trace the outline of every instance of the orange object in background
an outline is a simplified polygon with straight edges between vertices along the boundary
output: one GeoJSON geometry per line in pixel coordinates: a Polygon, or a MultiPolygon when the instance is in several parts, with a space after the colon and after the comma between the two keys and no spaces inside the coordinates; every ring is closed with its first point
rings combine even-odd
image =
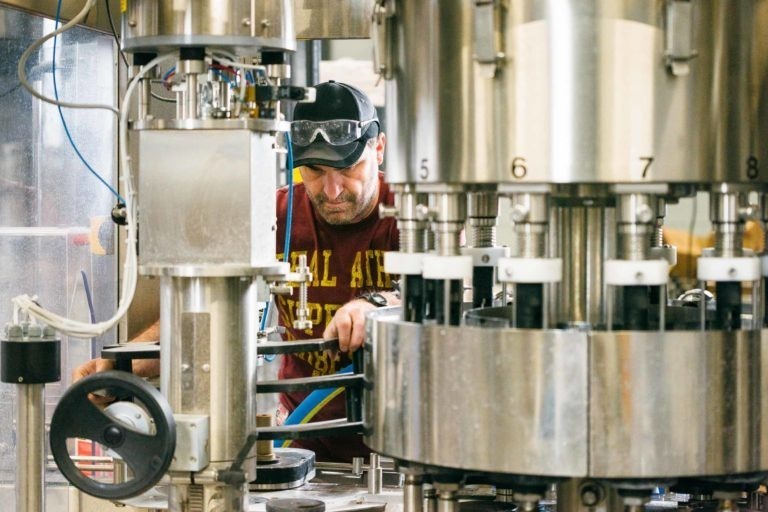
{"type": "MultiPolygon", "coordinates": [[[[671,270],[671,277],[696,279],[696,260],[701,254],[703,249],[714,246],[715,238],[713,234],[691,238],[688,232],[671,229],[664,229],[664,243],[677,247],[677,265],[671,270]]],[[[746,225],[744,235],[744,247],[759,253],[764,250],[764,235],[763,230],[758,222],[748,221],[746,225]]]]}

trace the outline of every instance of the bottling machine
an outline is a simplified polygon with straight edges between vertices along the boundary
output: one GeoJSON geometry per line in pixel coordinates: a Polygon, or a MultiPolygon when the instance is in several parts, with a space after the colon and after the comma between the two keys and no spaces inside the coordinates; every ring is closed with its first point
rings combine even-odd
{"type": "MultiPolygon", "coordinates": [[[[137,66],[128,91],[139,95],[130,130],[130,164],[138,175],[139,269],[161,281],[161,395],[141,380],[112,373],[87,381],[62,400],[51,428],[51,445],[64,474],[80,488],[109,500],[133,496],[161,481],[169,486],[168,507],[175,511],[247,510],[248,481],[259,478],[252,450],[257,438],[312,434],[256,426],[256,355],[287,350],[267,341],[253,311],[273,293],[286,293],[285,282],[310,282],[306,271],[275,261],[274,210],[282,132],[279,101],[312,101],[312,90],[281,85],[286,53],[295,49],[298,11],[308,20],[303,38],[356,37],[371,28],[376,69],[386,83],[387,180],[396,191],[396,206],[382,210],[398,221],[401,250],[386,254],[386,271],[400,277],[402,307],[377,311],[368,318],[366,347],[348,384],[348,420],[314,427],[315,433],[359,431],[372,451],[391,458],[405,476],[402,501],[405,512],[458,511],[461,486],[477,482],[495,485],[497,502],[514,502],[522,511],[551,508],[554,488],[557,510],[640,510],[660,488],[680,496],[671,506],[692,509],[760,509],[759,500],[742,501],[760,488],[768,473],[768,398],[762,335],[768,318],[768,258],[742,247],[746,220],[768,221],[766,179],[768,156],[768,0],[383,0],[329,4],[283,0],[159,2],[128,0],[123,13],[123,46],[137,66]],[[716,243],[697,260],[697,287],[683,301],[669,295],[668,281],[677,256],[662,236],[667,203],[706,191],[716,243]],[[67,456],[67,438],[86,437],[113,449],[129,467],[127,482],[104,484],[85,478],[67,456]],[[177,110],[170,119],[152,116],[150,82],[155,65],[175,63],[177,110]],[[137,397],[144,407],[100,413],[88,402],[88,392],[111,386],[137,397]],[[240,94],[208,68],[217,63],[240,71],[240,94]],[[494,235],[498,222],[514,225],[512,246],[499,246],[494,235]],[[509,198],[511,213],[500,217],[499,198],[509,198]],[[362,10],[371,27],[351,22],[362,10]]],[[[315,339],[293,349],[330,346],[315,339]]],[[[127,130],[120,131],[126,153],[127,130]]]]}
{"type": "Polygon", "coordinates": [[[559,510],[642,505],[658,486],[703,498],[732,498],[759,485],[766,469],[764,325],[764,257],[742,247],[745,220],[765,217],[766,101],[768,4],[760,1],[551,1],[446,1],[436,2],[380,1],[376,14],[378,68],[387,80],[387,124],[391,127],[387,179],[397,187],[401,251],[388,255],[387,271],[405,276],[403,313],[371,320],[366,371],[371,383],[366,399],[367,440],[371,449],[399,460],[406,473],[405,509],[419,510],[422,482],[429,477],[438,493],[438,510],[454,510],[458,484],[479,476],[493,482],[524,509],[533,509],[550,485],[557,485],[559,510]],[[716,244],[698,259],[696,301],[680,302],[667,295],[668,274],[676,253],[663,242],[665,205],[699,191],[707,192],[716,244]],[[494,245],[498,197],[509,197],[515,238],[508,255],[494,245]],[[462,282],[472,275],[475,309],[461,316],[462,282]],[[513,299],[491,308],[493,271],[513,299]],[[461,247],[459,234],[467,224],[469,247],[461,247]],[[705,289],[714,292],[714,301],[705,300],[705,289]]]}

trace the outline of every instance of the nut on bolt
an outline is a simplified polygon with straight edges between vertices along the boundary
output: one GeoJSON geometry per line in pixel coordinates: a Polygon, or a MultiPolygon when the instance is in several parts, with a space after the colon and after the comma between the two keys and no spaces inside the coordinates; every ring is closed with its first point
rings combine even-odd
{"type": "Polygon", "coordinates": [[[307,265],[306,254],[299,255],[297,271],[301,279],[299,283],[299,298],[296,311],[296,318],[293,322],[293,329],[302,330],[312,329],[313,324],[309,317],[308,298],[307,288],[312,279],[312,273],[307,265]]]}

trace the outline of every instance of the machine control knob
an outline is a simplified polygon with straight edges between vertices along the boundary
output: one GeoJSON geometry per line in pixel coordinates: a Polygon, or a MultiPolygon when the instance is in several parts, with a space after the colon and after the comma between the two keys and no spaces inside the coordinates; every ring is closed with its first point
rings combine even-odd
{"type": "Polygon", "coordinates": [[[65,392],[54,412],[50,427],[50,439],[51,451],[58,467],[67,480],[80,490],[94,497],[112,500],[127,499],[142,494],[158,483],[168,470],[173,458],[176,442],[176,429],[172,411],[166,399],[152,386],[142,379],[127,372],[110,371],[92,375],[77,382],[65,392]],[[107,483],[91,479],[76,466],[68,450],[67,441],[74,438],[81,438],[97,442],[121,458],[131,471],[133,478],[123,483],[107,483]],[[136,425],[124,422],[119,416],[99,408],[88,399],[89,393],[106,388],[118,389],[122,396],[129,396],[145,410],[154,428],[153,432],[147,433],[137,430],[136,425]]]}

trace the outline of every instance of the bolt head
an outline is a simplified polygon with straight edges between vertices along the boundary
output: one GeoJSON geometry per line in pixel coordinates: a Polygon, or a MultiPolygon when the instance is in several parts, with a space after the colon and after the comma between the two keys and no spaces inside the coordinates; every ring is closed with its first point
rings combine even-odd
{"type": "Polygon", "coordinates": [[[420,204],[416,206],[415,211],[417,218],[417,220],[424,221],[429,219],[431,214],[429,207],[426,205],[420,204]]]}
{"type": "Polygon", "coordinates": [[[655,219],[655,214],[652,208],[648,204],[644,204],[639,206],[636,212],[636,218],[638,222],[643,223],[648,223],[655,219]]]}
{"type": "Polygon", "coordinates": [[[736,268],[730,268],[728,271],[728,276],[731,277],[735,277],[737,274],[738,273],[736,268]]]}
{"type": "Polygon", "coordinates": [[[529,208],[525,205],[517,204],[512,207],[511,212],[511,217],[512,221],[517,223],[525,221],[528,217],[530,213],[529,208]]]}

